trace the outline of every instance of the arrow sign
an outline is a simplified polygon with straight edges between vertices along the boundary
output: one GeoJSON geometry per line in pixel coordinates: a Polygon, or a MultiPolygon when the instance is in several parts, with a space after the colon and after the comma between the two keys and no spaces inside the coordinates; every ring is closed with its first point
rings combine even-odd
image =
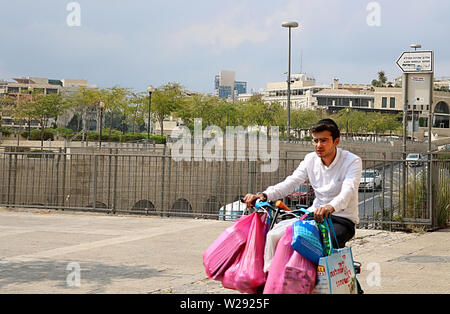
{"type": "Polygon", "coordinates": [[[404,73],[422,73],[433,72],[433,51],[406,51],[408,52],[403,52],[396,62],[401,69],[404,73]]]}

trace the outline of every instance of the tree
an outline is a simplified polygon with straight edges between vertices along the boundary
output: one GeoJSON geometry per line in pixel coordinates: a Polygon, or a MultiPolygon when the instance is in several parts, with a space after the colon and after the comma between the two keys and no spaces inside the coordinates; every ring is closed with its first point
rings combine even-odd
{"type": "Polygon", "coordinates": [[[127,117],[127,113],[132,109],[129,107],[131,99],[135,100],[138,98],[134,98],[130,90],[125,88],[121,88],[117,86],[111,87],[113,88],[102,89],[98,91],[98,95],[96,101],[102,101],[104,104],[105,110],[110,112],[110,122],[109,135],[111,135],[111,131],[114,127],[114,115],[117,113],[122,116],[127,117]]]}
{"type": "Polygon", "coordinates": [[[319,120],[318,116],[318,112],[314,110],[306,110],[296,109],[291,112],[291,123],[292,129],[305,130],[309,129],[319,120]]]}
{"type": "MultiPolygon", "coordinates": [[[[378,77],[378,81],[377,79],[372,80],[371,85],[375,87],[384,87],[386,86],[387,78],[384,71],[382,70],[377,73],[378,77]]],[[[391,84],[392,86],[392,83],[391,84]]]]}
{"type": "Polygon", "coordinates": [[[127,120],[132,126],[133,132],[136,132],[136,125],[138,125],[139,132],[141,126],[145,124],[145,117],[148,116],[148,97],[145,92],[138,93],[134,92],[128,92],[129,94],[128,100],[123,104],[126,104],[123,109],[123,113],[127,120]]]}
{"type": "Polygon", "coordinates": [[[88,111],[91,107],[98,103],[100,96],[99,91],[95,89],[91,89],[80,86],[76,92],[65,96],[64,99],[65,107],[74,111],[74,116],[78,116],[77,123],[76,132],[81,132],[81,123],[83,123],[83,131],[85,131],[85,118],[88,111]]]}
{"type": "Polygon", "coordinates": [[[0,128],[2,125],[2,121],[1,117],[4,115],[9,115],[11,116],[13,111],[15,107],[16,102],[13,98],[6,96],[2,98],[0,98],[0,128]]]}
{"type": "Polygon", "coordinates": [[[160,134],[163,135],[163,126],[164,120],[168,118],[173,113],[177,111],[184,101],[183,93],[184,94],[183,88],[180,84],[176,83],[169,83],[158,88],[153,92],[152,97],[152,114],[155,119],[160,125],[160,134]]]}
{"type": "Polygon", "coordinates": [[[381,71],[378,72],[378,81],[383,85],[381,86],[385,86],[385,85],[387,81],[387,77],[385,76],[385,72],[381,70],[381,71]]]}
{"type": "Polygon", "coordinates": [[[358,110],[348,108],[340,111],[336,116],[332,117],[338,125],[341,130],[346,130],[347,135],[350,133],[359,133],[367,131],[367,117],[366,113],[358,110]]]}
{"type": "Polygon", "coordinates": [[[40,95],[33,97],[33,99],[29,101],[20,102],[16,109],[16,116],[19,118],[27,118],[34,119],[40,122],[41,126],[41,147],[43,147],[43,140],[44,136],[45,128],[50,118],[57,119],[58,115],[62,114],[67,107],[67,103],[63,102],[62,98],[60,94],[49,94],[47,95],[40,95]]]}
{"type": "Polygon", "coordinates": [[[249,99],[242,103],[241,114],[240,112],[242,125],[247,126],[251,125],[260,126],[274,126],[276,125],[282,127],[283,125],[281,117],[285,114],[285,109],[277,102],[267,103],[263,100],[261,95],[254,95],[249,99]]]}

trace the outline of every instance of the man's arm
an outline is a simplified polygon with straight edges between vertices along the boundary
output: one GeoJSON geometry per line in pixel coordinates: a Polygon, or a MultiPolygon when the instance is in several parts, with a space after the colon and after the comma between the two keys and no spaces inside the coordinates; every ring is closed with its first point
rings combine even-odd
{"type": "Polygon", "coordinates": [[[295,171],[283,181],[273,186],[268,187],[263,193],[267,195],[267,200],[273,201],[284,197],[295,190],[295,188],[299,186],[303,183],[308,179],[307,168],[308,164],[312,161],[304,159],[295,171]]]}
{"type": "Polygon", "coordinates": [[[307,161],[303,160],[295,171],[282,182],[268,188],[263,192],[256,195],[252,194],[248,194],[244,197],[244,201],[247,205],[247,207],[251,207],[258,198],[262,201],[271,201],[276,200],[282,198],[292,192],[296,187],[305,182],[308,177],[306,170],[306,162],[307,161]]]}

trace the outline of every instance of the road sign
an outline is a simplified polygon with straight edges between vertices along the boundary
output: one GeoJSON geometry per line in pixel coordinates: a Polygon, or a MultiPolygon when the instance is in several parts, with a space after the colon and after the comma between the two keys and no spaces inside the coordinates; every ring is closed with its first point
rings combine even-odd
{"type": "Polygon", "coordinates": [[[433,72],[433,51],[406,51],[408,52],[403,52],[396,62],[399,67],[401,68],[404,73],[428,73],[433,72]]]}
{"type": "Polygon", "coordinates": [[[413,105],[417,105],[417,109],[423,108],[419,105],[423,105],[425,109],[427,107],[425,106],[430,104],[430,91],[431,73],[422,73],[418,74],[408,74],[407,81],[408,86],[407,91],[407,104],[411,106],[412,110],[414,108],[413,105]]]}

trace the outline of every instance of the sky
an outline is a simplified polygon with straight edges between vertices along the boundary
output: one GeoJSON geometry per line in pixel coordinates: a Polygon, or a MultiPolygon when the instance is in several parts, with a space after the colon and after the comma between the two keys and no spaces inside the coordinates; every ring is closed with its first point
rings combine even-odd
{"type": "Polygon", "coordinates": [[[343,83],[370,83],[382,69],[391,81],[403,73],[395,63],[403,51],[411,50],[410,44],[420,43],[423,50],[433,50],[435,77],[450,76],[450,0],[381,0],[377,1],[357,0],[189,0],[77,0],[2,1],[0,8],[0,79],[10,80],[14,77],[46,77],[56,79],[70,78],[85,79],[101,88],[118,86],[144,92],[149,84],[157,87],[170,82],[177,82],[193,92],[214,93],[214,76],[222,70],[236,71],[236,80],[247,81],[249,91],[265,88],[267,83],[285,80],[288,66],[288,30],[280,25],[285,21],[297,21],[301,27],[292,30],[292,73],[304,72],[315,77],[318,84],[330,84],[336,77],[343,83]]]}

